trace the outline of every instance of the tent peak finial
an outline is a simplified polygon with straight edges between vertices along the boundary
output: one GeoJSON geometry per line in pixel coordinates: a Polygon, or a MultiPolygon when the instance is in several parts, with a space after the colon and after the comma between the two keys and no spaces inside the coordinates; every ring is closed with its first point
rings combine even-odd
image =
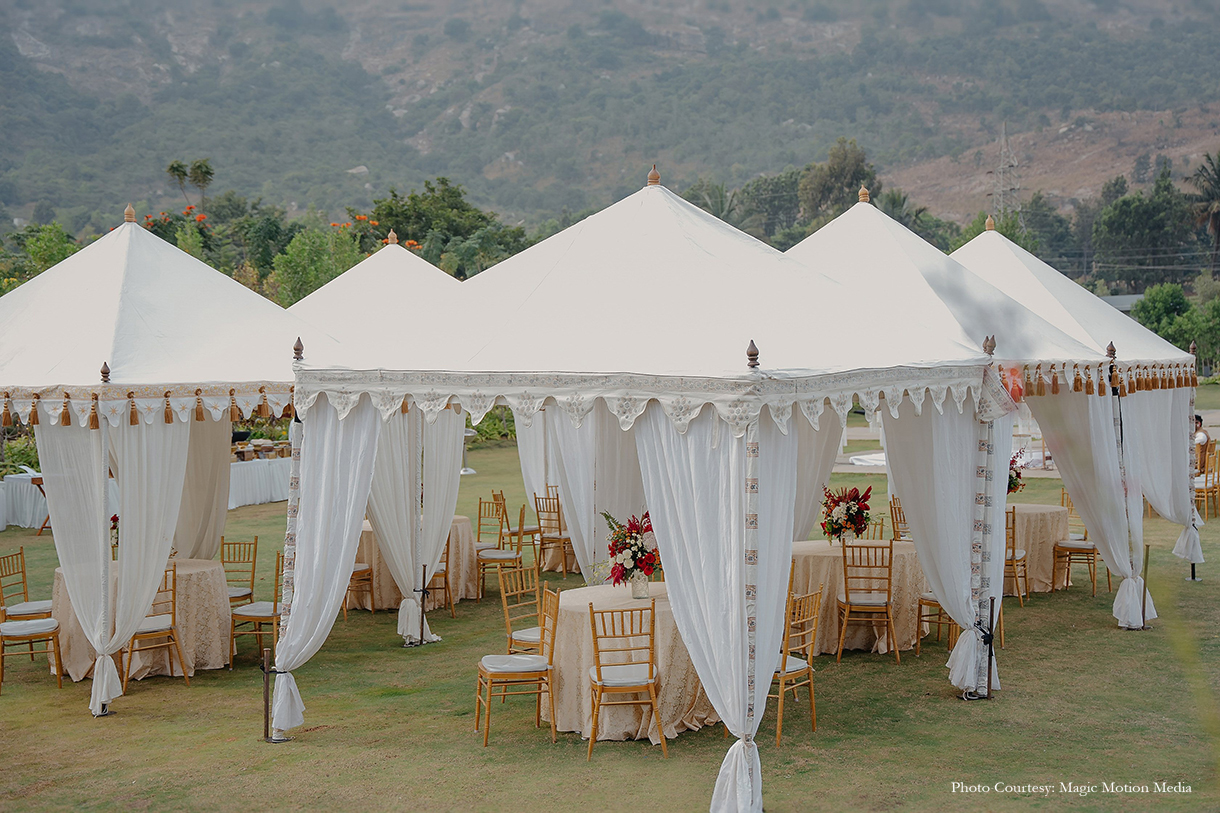
{"type": "Polygon", "coordinates": [[[866,203],[870,203],[870,194],[868,189],[862,184],[858,192],[858,198],[859,202],[866,203]]]}
{"type": "Polygon", "coordinates": [[[110,383],[110,368],[108,367],[108,363],[104,361],[100,369],[101,381],[103,383],[110,383]]]}
{"type": "Polygon", "coordinates": [[[751,369],[759,368],[759,351],[754,341],[751,338],[746,353],[748,362],[747,366],[751,369]]]}
{"type": "Polygon", "coordinates": [[[136,222],[135,211],[132,205],[129,202],[124,211],[124,222],[136,222]]]}
{"type": "Polygon", "coordinates": [[[396,233],[392,228],[387,235],[387,244],[398,244],[398,238],[396,233]]]}
{"type": "Polygon", "coordinates": [[[648,174],[647,179],[647,186],[655,186],[660,184],[660,175],[654,162],[651,170],[648,174]]]}
{"type": "Polygon", "coordinates": [[[997,345],[994,334],[989,336],[985,337],[982,347],[984,352],[989,356],[993,356],[997,345]]]}
{"type": "Polygon", "coordinates": [[[303,342],[299,336],[293,346],[294,360],[303,360],[303,342]]]}
{"type": "Polygon", "coordinates": [[[1106,350],[1107,357],[1112,361],[1116,358],[1116,349],[1114,343],[1110,342],[1107,347],[1106,350]]]}
{"type": "Polygon", "coordinates": [[[993,216],[989,214],[986,218],[985,223],[985,231],[995,231],[996,227],[995,220],[993,216]]]}
{"type": "Polygon", "coordinates": [[[1192,355],[1197,355],[1197,346],[1196,342],[1192,340],[1191,344],[1190,344],[1188,352],[1192,355]]]}

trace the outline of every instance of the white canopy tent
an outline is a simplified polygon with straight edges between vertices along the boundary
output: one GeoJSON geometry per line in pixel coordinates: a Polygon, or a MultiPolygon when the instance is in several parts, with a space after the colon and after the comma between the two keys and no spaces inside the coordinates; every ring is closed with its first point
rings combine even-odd
{"type": "Polygon", "coordinates": [[[57,551],[74,611],[97,654],[90,709],[97,715],[122,691],[111,656],[126,644],[148,610],[173,545],[187,557],[214,557],[223,530],[228,494],[230,419],[257,414],[280,414],[291,402],[290,348],[298,336],[324,347],[334,341],[245,287],[136,225],[130,206],[123,225],[0,299],[0,379],[4,421],[22,420],[34,427],[57,551]],[[106,493],[108,470],[113,472],[120,486],[120,557],[112,566],[106,493]],[[117,586],[110,581],[111,567],[118,568],[117,586]]]}
{"type": "MultiPolygon", "coordinates": [[[[615,447],[635,452],[643,496],[651,509],[677,625],[712,703],[738,740],[724,761],[713,797],[714,810],[761,810],[760,766],[753,740],[777,659],[796,511],[801,427],[821,428],[827,403],[843,421],[856,398],[873,409],[881,402],[936,460],[929,493],[940,494],[923,514],[929,534],[950,538],[943,557],[969,560],[994,522],[992,422],[1012,407],[982,353],[963,335],[949,336],[945,326],[888,298],[875,307],[901,336],[827,329],[842,314],[874,304],[874,292],[849,280],[838,282],[798,264],[682,200],[651,180],[649,187],[464,283],[472,333],[413,347],[374,343],[333,354],[308,348],[298,370],[295,403],[304,423],[299,481],[285,546],[295,586],[276,664],[283,673],[301,664],[322,644],[346,582],[326,575],[349,573],[385,421],[407,409],[431,422],[447,408],[468,410],[477,422],[495,404],[509,405],[526,433],[543,405],[553,411],[569,506],[584,516],[601,498],[573,482],[597,481],[597,451],[607,445],[584,439],[616,426],[635,440],[615,447]]],[[[956,650],[955,680],[985,691],[986,658],[978,635],[966,634],[956,650]]],[[[302,723],[303,704],[290,673],[276,676],[274,727],[284,729],[302,723]]],[[[986,602],[977,570],[945,567],[957,604],[986,602]]],[[[600,547],[592,524],[569,512],[569,525],[585,534],[578,555],[590,560],[600,547]]],[[[424,335],[438,335],[450,316],[430,308],[414,315],[424,335]]]]}
{"type": "MultiPolygon", "coordinates": [[[[1194,486],[1192,476],[1194,387],[1179,385],[1184,370],[1193,376],[1194,358],[1106,303],[995,230],[989,229],[952,254],[958,261],[1017,300],[1040,313],[1074,338],[1095,348],[1099,355],[1112,343],[1120,360],[1140,367],[1139,383],[1122,403],[1122,426],[1133,434],[1140,462],[1139,477],[1143,493],[1158,514],[1184,527],[1173,553],[1195,564],[1204,562],[1197,529],[1203,524],[1194,508],[1194,486]]],[[[1052,453],[1069,469],[1068,449],[1051,447],[1052,453]]],[[[1096,518],[1091,524],[1086,516],[1086,525],[1095,536],[1096,518]]]]}
{"type": "MultiPolygon", "coordinates": [[[[1125,577],[1114,602],[1114,615],[1122,627],[1138,627],[1144,624],[1140,570],[1143,557],[1142,534],[1138,520],[1131,521],[1122,482],[1085,472],[1083,460],[1089,459],[1088,472],[1114,465],[1116,475],[1122,458],[1136,460],[1139,454],[1128,437],[1119,451],[1120,436],[1108,416],[1120,408],[1101,381],[1111,373],[1101,369],[1103,355],[1096,344],[1075,339],[1028,307],[938,250],[869,204],[863,190],[860,203],[789,251],[790,256],[809,259],[856,253],[856,246],[867,245],[871,262],[860,262],[850,272],[864,277],[878,289],[899,292],[912,307],[933,310],[959,323],[975,337],[994,329],[998,358],[1010,379],[1023,378],[1026,398],[1035,414],[1045,415],[1044,433],[1052,452],[1062,463],[1072,449],[1081,464],[1063,463],[1064,481],[1091,530],[1091,538],[1112,570],[1125,577]],[[1075,388],[1081,372],[1085,378],[1094,377],[1103,399],[1089,399],[1075,388]]],[[[1129,364],[1118,375],[1134,375],[1136,367],[1129,364]]],[[[1148,618],[1156,615],[1148,601],[1148,618]]],[[[931,544],[916,538],[917,547],[931,544]]]]}

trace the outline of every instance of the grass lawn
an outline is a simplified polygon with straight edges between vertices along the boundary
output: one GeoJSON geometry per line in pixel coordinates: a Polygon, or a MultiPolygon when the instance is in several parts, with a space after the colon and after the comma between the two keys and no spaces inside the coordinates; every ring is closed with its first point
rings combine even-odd
{"type": "MultiPolygon", "coordinates": [[[[683,734],[670,743],[669,761],[646,742],[600,743],[590,764],[578,734],[561,734],[557,746],[532,725],[532,703],[527,699],[496,706],[490,748],[473,731],[474,666],[481,655],[503,651],[503,623],[498,600],[460,603],[456,621],[435,613],[429,621],[443,643],[404,650],[393,613],[356,613],[338,621],[322,650],[296,674],[307,707],[306,724],[287,745],[262,744],[261,678],[251,643],[244,644],[234,671],[199,672],[191,684],[161,676],[134,683],[111,717],[95,720],[88,713],[89,680],[57,690],[45,667],[12,657],[0,697],[0,730],[7,754],[0,778],[0,808],[8,811],[76,808],[242,810],[260,809],[461,810],[705,810],[727,743],[718,727],[683,734]]],[[[1144,523],[1153,548],[1150,583],[1161,617],[1147,633],[1119,631],[1109,613],[1113,595],[1074,589],[1007,606],[1008,648],[998,654],[1004,689],[994,702],[962,703],[947,681],[944,645],[931,643],[896,666],[891,657],[855,652],[815,660],[819,731],[811,734],[802,704],[791,705],[782,748],[774,747],[774,706],[769,706],[759,732],[767,811],[1218,810],[1216,693],[1220,680],[1220,576],[1205,564],[1202,583],[1183,582],[1187,567],[1169,553],[1178,531],[1161,519],[1144,523]],[[1191,795],[953,795],[949,783],[1074,784],[1180,782],[1191,785],[1191,795]]],[[[458,511],[473,516],[478,498],[501,486],[511,506],[525,498],[513,447],[471,451],[468,461],[479,473],[463,479],[458,511]]],[[[228,536],[261,535],[258,598],[269,598],[275,550],[282,542],[284,503],[230,511],[228,536]]],[[[33,598],[48,598],[56,556],[51,539],[14,528],[0,535],[0,554],[26,546],[33,598]]],[[[1017,501],[1059,503],[1059,480],[1031,479],[1017,501]]],[[[874,509],[885,509],[884,476],[835,474],[833,485],[874,486],[874,509]]],[[[1202,530],[1205,556],[1220,560],[1220,522],[1202,530]]]]}
{"type": "Polygon", "coordinates": [[[1200,386],[1196,390],[1196,398],[1195,405],[1197,411],[1220,409],[1220,384],[1209,384],[1200,386]]]}

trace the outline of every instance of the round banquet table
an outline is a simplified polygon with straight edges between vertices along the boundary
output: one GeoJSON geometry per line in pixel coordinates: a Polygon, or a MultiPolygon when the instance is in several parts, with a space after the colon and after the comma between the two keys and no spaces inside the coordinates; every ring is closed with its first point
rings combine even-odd
{"type": "MultiPolygon", "coordinates": [[[[843,590],[843,565],[841,548],[824,540],[805,540],[793,542],[793,591],[799,593],[815,592],[822,583],[823,589],[814,652],[834,654],[838,651],[839,619],[837,601],[843,590]]],[[[894,542],[891,598],[894,624],[899,650],[913,649],[916,641],[918,596],[929,589],[917,557],[914,544],[910,542],[894,542]]],[[[889,652],[888,632],[883,621],[873,624],[852,622],[848,627],[844,649],[866,649],[881,653],[889,652]]]]}
{"type": "MultiPolygon", "coordinates": [[[[470,517],[454,515],[449,536],[449,564],[455,604],[459,600],[477,598],[478,576],[475,541],[470,517]]],[[[377,610],[399,610],[403,597],[385,559],[381,555],[376,538],[369,521],[365,519],[355,561],[370,564],[373,575],[373,607],[377,610]]],[[[368,592],[361,590],[349,592],[346,599],[347,609],[369,609],[368,592]]],[[[426,609],[432,610],[440,606],[442,596],[431,592],[426,609]]]]}
{"type": "MultiPolygon", "coordinates": [[[[629,609],[647,605],[648,601],[631,599],[630,586],[597,585],[561,592],[554,658],[556,726],[558,730],[580,732],[586,739],[592,730],[592,704],[588,672],[594,665],[589,610],[590,602],[597,610],[629,609]]],[[[720,721],[704,691],[675,623],[664,582],[650,584],[651,597],[656,599],[655,642],[657,665],[657,698],[662,730],[667,738],[674,738],[680,732],[698,728],[720,721]]],[[[598,729],[598,740],[650,739],[655,745],[660,742],[653,724],[651,710],[645,706],[603,706],[598,729]]],[[[548,703],[542,703],[543,719],[549,721],[548,703]]]]}
{"type": "MultiPolygon", "coordinates": [[[[1039,504],[1013,504],[1008,506],[1015,509],[1016,548],[1026,550],[1026,555],[1030,592],[1052,592],[1053,548],[1056,543],[1067,539],[1069,534],[1068,511],[1065,507],[1039,504]]],[[[1018,593],[1012,578],[1006,578],[1004,594],[1014,596],[1018,593]]],[[[1064,575],[1059,574],[1059,587],[1064,588],[1064,575]]]]}
{"type": "MultiPolygon", "coordinates": [[[[223,564],[219,560],[176,559],[177,567],[177,625],[182,653],[188,676],[197,670],[223,668],[229,661],[228,653],[231,613],[223,564]]],[[[74,682],[91,676],[96,655],[77,619],[70,600],[61,567],[55,569],[52,597],[52,616],[60,622],[60,644],[63,667],[74,682]]],[[[168,650],[158,649],[136,655],[131,672],[131,678],[140,679],[149,675],[171,675],[168,650]]],[[[117,582],[117,569],[111,569],[112,588],[117,582]]],[[[175,657],[173,675],[181,674],[175,657]]],[[[121,662],[116,652],[115,661],[121,670],[121,662]]]]}

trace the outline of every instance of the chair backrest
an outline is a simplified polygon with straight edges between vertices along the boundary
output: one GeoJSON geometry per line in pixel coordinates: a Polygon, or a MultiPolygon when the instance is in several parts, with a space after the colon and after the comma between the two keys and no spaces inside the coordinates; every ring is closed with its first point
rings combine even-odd
{"type": "Polygon", "coordinates": [[[598,681],[602,682],[602,671],[604,667],[628,664],[648,663],[648,679],[655,677],[655,599],[651,599],[647,608],[595,610],[593,604],[589,602],[589,608],[595,667],[598,681]]]}
{"type": "Polygon", "coordinates": [[[909,527],[900,500],[897,496],[890,496],[890,509],[892,532],[892,539],[896,541],[909,541],[911,537],[909,527]]]}
{"type": "Polygon", "coordinates": [[[177,562],[171,562],[169,567],[164,572],[162,581],[154,596],[147,616],[170,615],[171,619],[171,624],[176,625],[176,576],[177,562]]]}
{"type": "MultiPolygon", "coordinates": [[[[523,503],[520,509],[517,526],[516,543],[516,550],[518,554],[521,554],[527,535],[525,531],[525,523],[528,506],[523,503]]],[[[533,551],[534,557],[533,561],[537,564],[538,560],[537,540],[533,533],[528,534],[529,542],[533,551]]]]}
{"type": "Polygon", "coordinates": [[[1210,441],[1207,445],[1210,451],[1205,455],[1204,482],[1206,488],[1215,488],[1220,479],[1220,454],[1215,449],[1215,441],[1210,441]]]}
{"type": "Polygon", "coordinates": [[[559,492],[559,486],[555,485],[547,484],[545,488],[546,488],[546,497],[558,499],[560,495],[559,492]]]}
{"type": "Polygon", "coordinates": [[[554,538],[562,535],[562,520],[560,510],[560,502],[558,496],[542,497],[535,495],[535,509],[539,521],[540,535],[546,538],[554,538]]]}
{"type": "Polygon", "coordinates": [[[882,516],[878,519],[870,522],[866,530],[866,539],[879,541],[885,539],[885,517],[882,516]]]}
{"type": "Polygon", "coordinates": [[[1080,533],[1083,539],[1087,540],[1088,536],[1088,531],[1083,521],[1075,509],[1071,498],[1066,489],[1061,487],[1061,506],[1068,509],[1068,515],[1069,533],[1080,533]]]}
{"type": "Polygon", "coordinates": [[[278,612],[280,603],[282,598],[282,581],[284,566],[284,557],[282,551],[277,551],[276,564],[274,574],[273,612],[278,612]]]}
{"type": "Polygon", "coordinates": [[[548,587],[544,586],[542,596],[542,608],[540,620],[541,636],[541,654],[548,659],[548,664],[553,665],[559,606],[559,598],[560,590],[551,591],[548,587]]]}
{"type": "Polygon", "coordinates": [[[842,547],[843,572],[845,593],[844,600],[849,600],[851,593],[871,593],[884,592],[889,600],[891,596],[892,582],[892,561],[893,539],[884,544],[862,544],[845,542],[842,547]]]}
{"type": "Polygon", "coordinates": [[[502,538],[505,525],[503,507],[494,500],[486,500],[479,498],[478,519],[476,534],[476,542],[494,541],[499,544],[502,538]]]}
{"type": "Polygon", "coordinates": [[[1008,558],[1015,558],[1017,549],[1016,544],[1016,522],[1015,518],[1016,514],[1015,506],[1009,506],[1005,512],[1005,523],[1006,549],[1008,558]]]}
{"type": "Polygon", "coordinates": [[[28,592],[25,569],[24,548],[20,547],[18,552],[0,557],[0,607],[28,601],[28,592]]]}
{"type": "Polygon", "coordinates": [[[500,589],[507,633],[511,636],[515,624],[542,626],[542,604],[541,581],[536,567],[523,565],[508,567],[502,565],[498,570],[500,589]]]}
{"type": "Polygon", "coordinates": [[[256,534],[252,542],[228,542],[222,535],[220,553],[227,583],[231,586],[248,588],[253,592],[257,555],[258,537],[256,534]]]}
{"type": "Polygon", "coordinates": [[[789,592],[786,615],[787,619],[782,647],[781,655],[795,654],[803,658],[808,662],[816,639],[819,613],[824,584],[820,584],[816,592],[800,595],[789,592]]]}

